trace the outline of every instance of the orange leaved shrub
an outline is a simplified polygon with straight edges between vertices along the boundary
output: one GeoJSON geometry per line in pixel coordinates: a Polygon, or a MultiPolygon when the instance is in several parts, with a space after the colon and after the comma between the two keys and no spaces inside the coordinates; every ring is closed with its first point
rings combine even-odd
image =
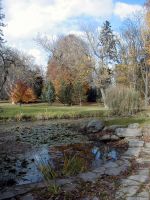
{"type": "Polygon", "coordinates": [[[24,103],[35,102],[36,98],[35,93],[34,95],[33,89],[28,86],[26,86],[28,85],[20,81],[18,82],[17,82],[15,86],[12,90],[10,96],[10,100],[11,98],[12,103],[24,103]]]}

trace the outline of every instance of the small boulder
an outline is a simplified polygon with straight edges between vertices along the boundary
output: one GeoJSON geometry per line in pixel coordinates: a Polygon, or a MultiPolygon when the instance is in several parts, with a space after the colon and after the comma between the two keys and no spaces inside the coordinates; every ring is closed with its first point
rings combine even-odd
{"type": "Polygon", "coordinates": [[[104,128],[104,122],[100,120],[96,119],[91,120],[87,125],[86,130],[87,133],[96,133],[100,131],[104,128]]]}
{"type": "Polygon", "coordinates": [[[106,131],[110,131],[114,132],[117,128],[125,128],[127,126],[123,125],[110,125],[112,126],[107,126],[102,130],[106,131]]]}
{"type": "Polygon", "coordinates": [[[133,129],[138,129],[139,128],[139,124],[137,123],[132,123],[134,124],[130,124],[128,127],[128,128],[133,129]]]}

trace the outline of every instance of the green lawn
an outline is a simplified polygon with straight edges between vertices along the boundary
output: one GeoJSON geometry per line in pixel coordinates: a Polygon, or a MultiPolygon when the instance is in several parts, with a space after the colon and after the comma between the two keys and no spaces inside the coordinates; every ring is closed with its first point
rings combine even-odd
{"type": "Polygon", "coordinates": [[[18,119],[24,117],[22,118],[27,118],[29,117],[33,119],[50,119],[61,118],[72,118],[91,117],[93,116],[98,117],[103,117],[107,115],[107,110],[104,109],[104,107],[95,105],[81,106],[67,106],[57,105],[47,106],[49,105],[43,103],[31,104],[22,105],[22,106],[17,105],[13,105],[9,103],[0,103],[0,119],[6,119],[11,118],[18,119]]]}
{"type": "Polygon", "coordinates": [[[131,117],[113,117],[109,115],[109,111],[107,110],[102,106],[92,104],[81,106],[64,106],[59,104],[57,105],[48,106],[46,103],[26,104],[25,104],[21,106],[17,105],[13,105],[9,103],[0,103],[0,118],[1,120],[10,119],[21,120],[25,119],[34,120],[39,120],[46,119],[44,120],[51,119],[69,119],[78,118],[97,117],[105,120],[107,125],[119,124],[126,125],[133,123],[139,123],[142,125],[146,124],[150,124],[150,108],[135,115],[131,117]]]}

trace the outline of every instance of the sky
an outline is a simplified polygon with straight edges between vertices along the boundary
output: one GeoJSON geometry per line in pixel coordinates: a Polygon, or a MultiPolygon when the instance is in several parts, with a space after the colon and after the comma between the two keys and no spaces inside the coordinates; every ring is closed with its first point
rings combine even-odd
{"type": "Polygon", "coordinates": [[[36,43],[34,39],[38,34],[45,35],[51,37],[64,34],[65,35],[71,33],[79,35],[83,34],[82,33],[82,27],[85,26],[96,28],[100,26],[106,20],[110,20],[113,30],[117,32],[120,27],[122,22],[134,12],[141,11],[145,0],[2,0],[2,5],[5,16],[4,23],[5,21],[6,26],[4,29],[5,40],[7,41],[8,45],[18,49],[34,56],[38,65],[46,66],[47,62],[47,55],[36,43]]]}

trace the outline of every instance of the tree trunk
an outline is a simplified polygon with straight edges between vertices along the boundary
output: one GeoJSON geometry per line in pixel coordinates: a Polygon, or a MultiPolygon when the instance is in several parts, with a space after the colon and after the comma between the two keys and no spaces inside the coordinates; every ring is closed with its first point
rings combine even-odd
{"type": "Polygon", "coordinates": [[[106,102],[106,98],[105,93],[103,88],[100,88],[101,93],[104,104],[104,107],[107,108],[106,102]]]}
{"type": "Polygon", "coordinates": [[[148,72],[146,71],[145,85],[145,108],[147,108],[148,104],[148,72]]]}

